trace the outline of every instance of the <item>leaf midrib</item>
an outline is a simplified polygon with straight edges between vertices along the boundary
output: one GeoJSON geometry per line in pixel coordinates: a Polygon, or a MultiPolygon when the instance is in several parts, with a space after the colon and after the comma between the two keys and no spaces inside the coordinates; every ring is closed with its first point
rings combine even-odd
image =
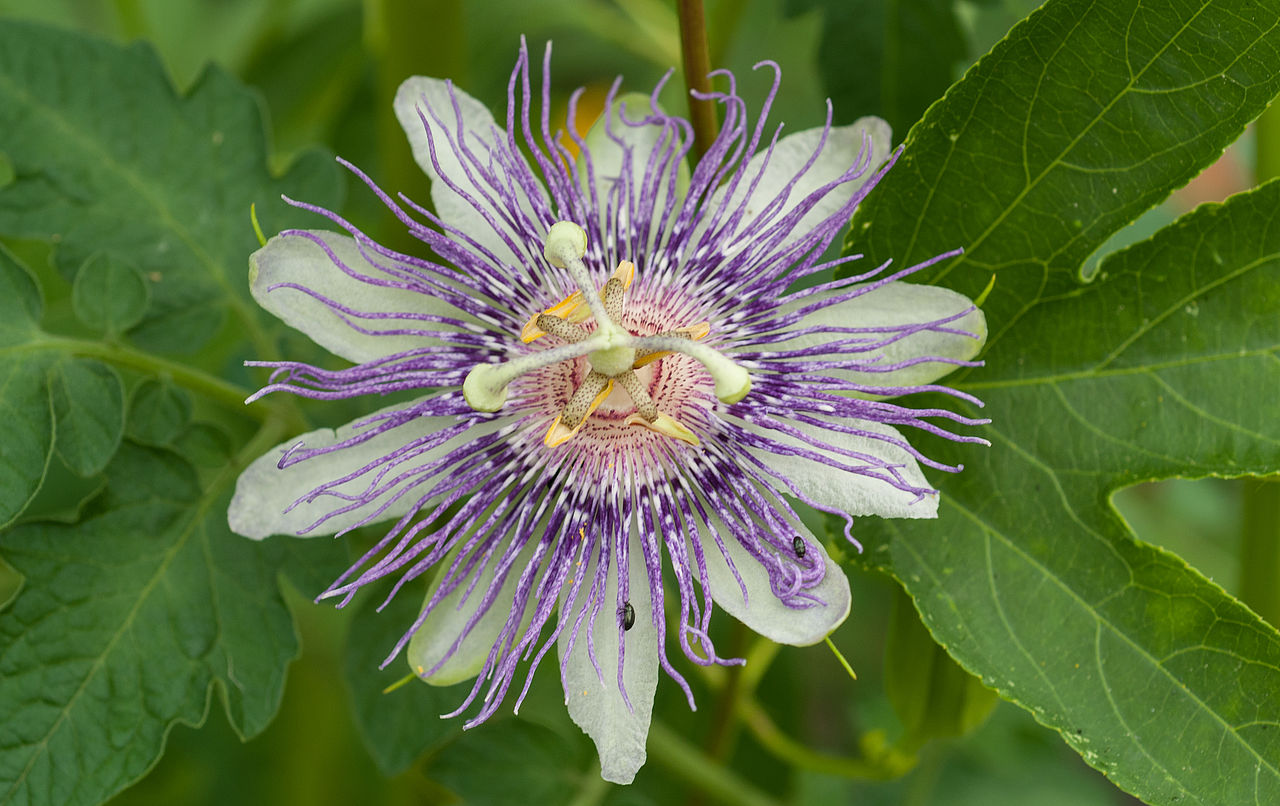
{"type": "Polygon", "coordinates": [[[112,653],[116,644],[131,628],[143,604],[150,599],[153,590],[166,575],[171,563],[190,538],[198,529],[209,509],[235,475],[233,467],[228,466],[207,487],[194,508],[185,511],[191,516],[180,532],[151,577],[139,592],[135,603],[87,672],[82,682],[60,710],[59,716],[39,741],[28,745],[33,751],[27,764],[4,794],[5,803],[23,783],[40,757],[47,751],[49,742],[69,716],[81,696],[102,669],[107,659],[112,653]]]}
{"type": "MultiPolygon", "coordinates": [[[[152,210],[156,219],[176,235],[213,278],[237,315],[254,336],[254,343],[263,343],[254,312],[234,289],[224,266],[205,250],[195,235],[170,214],[168,206],[160,202],[162,195],[146,182],[142,175],[134,173],[116,160],[113,153],[100,147],[96,141],[84,135],[53,106],[39,102],[11,80],[7,74],[0,72],[0,87],[16,99],[15,105],[21,104],[55,124],[59,134],[67,140],[78,145],[92,160],[86,164],[96,164],[120,177],[152,210]]],[[[170,95],[175,104],[184,103],[185,99],[170,90],[170,95]]]]}
{"type": "MultiPolygon", "coordinates": [[[[966,247],[966,254],[976,252],[998,226],[1004,222],[1014,208],[1054,169],[1062,164],[1063,160],[1121,99],[1127,95],[1152,66],[1190,27],[1213,4],[1214,0],[1207,0],[1151,58],[1137,73],[1131,71],[1129,81],[1113,94],[1112,98],[1079,131],[1041,171],[1027,182],[1019,192],[990,223],[984,231],[966,247]]],[[[936,276],[933,282],[940,283],[957,265],[967,262],[965,257],[942,269],[936,276]]],[[[1073,32],[1079,27],[1083,20],[1083,14],[1072,27],[1073,32]]],[[[1050,63],[1046,59],[1041,72],[1041,80],[1050,63]]],[[[926,219],[928,210],[927,206],[919,218],[926,219]]],[[[1066,46],[1068,38],[1064,36],[1062,46],[1066,46]]],[[[908,251],[914,248],[915,243],[908,245],[908,251]]]]}
{"type": "MultiPolygon", "coordinates": [[[[1209,715],[1258,761],[1258,770],[1265,766],[1280,780],[1280,768],[1264,757],[1189,687],[1177,679],[1141,645],[1136,642],[1112,622],[1103,618],[1071,587],[1060,577],[1025,551],[1002,531],[951,496],[948,502],[984,534],[995,536],[1027,565],[1039,572],[1042,578],[1048,580],[1075,601],[1081,610],[1127,645],[1169,682],[1170,691],[1184,693],[1202,712],[1209,715]]],[[[1056,472],[1007,436],[988,426],[991,433],[998,437],[1001,444],[1006,445],[1043,472],[1051,479],[1062,505],[1071,513],[1071,517],[1088,532],[1111,547],[1113,542],[1092,528],[1085,526],[1069,496],[1059,483],[1056,472]]],[[[900,539],[899,543],[911,553],[922,567],[928,568],[938,592],[954,604],[954,600],[937,578],[924,555],[917,551],[910,541],[900,539]]],[[[1177,779],[1170,777],[1185,792],[1192,794],[1177,779]]],[[[1121,558],[1129,572],[1132,581],[1132,566],[1121,558]]],[[[1019,701],[1010,690],[1007,698],[1019,701]]],[[[1061,727],[1053,724],[1054,729],[1061,731],[1061,727]]],[[[1221,620],[1215,611],[1214,620],[1221,620]]],[[[1057,697],[1056,687],[1051,687],[1057,697]]],[[[1273,666],[1266,667],[1280,672],[1273,666]]]]}

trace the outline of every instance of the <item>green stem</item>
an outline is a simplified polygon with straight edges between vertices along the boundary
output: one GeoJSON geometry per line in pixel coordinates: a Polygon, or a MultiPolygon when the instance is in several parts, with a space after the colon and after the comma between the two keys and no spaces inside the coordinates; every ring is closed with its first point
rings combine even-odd
{"type": "Polygon", "coordinates": [[[1242,509],[1241,576],[1240,585],[1241,599],[1259,615],[1273,625],[1280,627],[1280,586],[1275,583],[1280,574],[1280,477],[1242,480],[1242,509]]]}
{"type": "MultiPolygon", "coordinates": [[[[1275,581],[1280,572],[1280,475],[1269,478],[1241,479],[1242,519],[1240,598],[1260,616],[1274,626],[1280,627],[1280,588],[1275,581]]],[[[1280,176],[1280,103],[1274,103],[1255,121],[1254,129],[1256,148],[1254,184],[1258,185],[1280,176]]]]}
{"type": "Polygon", "coordinates": [[[591,772],[587,773],[577,793],[569,803],[569,806],[597,806],[604,801],[609,792],[614,787],[611,783],[601,778],[599,765],[595,764],[591,772]]]}
{"type": "MultiPolygon", "coordinates": [[[[748,653],[735,691],[736,720],[744,725],[762,747],[772,755],[796,767],[826,774],[855,779],[886,780],[902,776],[915,765],[915,758],[888,747],[872,756],[860,758],[830,755],[810,749],[781,730],[755,698],[754,693],[767,669],[782,646],[761,637],[748,653]]],[[[731,687],[728,678],[719,667],[700,667],[694,667],[706,684],[718,693],[731,687]]]]}
{"type": "Polygon", "coordinates": [[[758,742],[772,755],[796,767],[825,774],[854,779],[885,780],[899,777],[911,769],[915,762],[913,758],[901,756],[888,749],[882,757],[870,759],[837,756],[812,750],[784,733],[753,698],[743,698],[739,703],[739,715],[758,742]]]}
{"type": "MultiPolygon", "coordinates": [[[[688,88],[704,94],[712,91],[708,74],[711,70],[704,13],[702,0],[678,0],[684,77],[688,88]]],[[[690,94],[689,101],[690,121],[694,131],[693,158],[694,166],[709,149],[717,136],[718,124],[714,101],[697,98],[690,94]]]]}
{"type": "Polygon", "coordinates": [[[741,692],[743,696],[749,697],[753,696],[760,682],[783,646],[763,637],[759,637],[747,655],[742,677],[741,692]]]}
{"type": "Polygon", "coordinates": [[[1255,121],[1254,129],[1256,148],[1255,173],[1255,184],[1261,184],[1280,175],[1280,104],[1274,103],[1255,121]]]}
{"type": "MultiPolygon", "coordinates": [[[[737,701],[743,689],[743,675],[750,666],[745,667],[728,668],[724,686],[720,689],[713,708],[708,735],[704,744],[707,755],[718,762],[722,762],[731,756],[737,727],[736,721],[737,701]]],[[[728,647],[728,657],[735,657],[742,653],[742,648],[745,642],[747,627],[740,622],[734,621],[728,647]]]]}
{"type": "Polygon", "coordinates": [[[677,732],[655,719],[650,726],[647,748],[649,756],[675,776],[685,781],[719,802],[733,806],[780,806],[779,802],[740,778],[726,768],[704,754],[695,746],[686,740],[677,732]]]}
{"type": "Polygon", "coordinates": [[[281,406],[274,406],[260,401],[246,406],[244,402],[251,392],[239,386],[184,364],[147,353],[120,344],[61,337],[51,337],[39,343],[43,348],[63,351],[82,357],[95,358],[116,366],[132,369],[146,374],[167,377],[182,386],[260,421],[265,421],[281,406]]]}

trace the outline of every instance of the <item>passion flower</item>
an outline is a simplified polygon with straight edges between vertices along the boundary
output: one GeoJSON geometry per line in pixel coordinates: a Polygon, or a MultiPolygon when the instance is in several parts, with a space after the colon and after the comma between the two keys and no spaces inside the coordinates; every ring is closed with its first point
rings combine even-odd
{"type": "MultiPolygon", "coordinates": [[[[847,617],[850,600],[846,577],[800,518],[792,501],[844,517],[849,541],[852,516],[936,517],[937,496],[920,467],[958,471],[923,457],[898,431],[902,426],[975,443],[938,423],[978,424],[946,409],[914,408],[888,399],[929,390],[972,399],[933,382],[959,365],[971,365],[986,336],[983,314],[963,295],[901,279],[950,255],[899,271],[880,265],[850,279],[817,281],[853,258],[821,259],[892,159],[888,126],[876,118],[823,127],[783,137],[765,121],[781,77],[777,67],[764,109],[752,120],[729,73],[716,73],[727,89],[706,96],[721,105],[723,125],[713,145],[690,171],[691,125],[658,105],[661,83],[648,95],[608,94],[605,114],[588,136],[550,130],[549,48],[536,93],[523,47],[509,81],[505,129],[482,105],[447,81],[412,77],[401,86],[394,108],[432,185],[433,211],[388,195],[347,162],[425,247],[420,257],[381,247],[335,213],[301,203],[346,232],[286,231],[251,258],[252,293],[264,307],[354,366],[334,371],[294,362],[253,362],[273,370],[263,390],[326,400],[416,390],[418,398],[383,408],[342,428],[305,433],[260,457],[240,477],[228,517],[233,530],[248,537],[334,535],[374,522],[391,522],[386,534],[321,596],[347,601],[363,587],[392,577],[390,598],[412,579],[434,573],[423,607],[387,660],[405,650],[415,674],[431,684],[476,680],[457,714],[480,702],[467,727],[494,714],[523,667],[517,709],[539,664],[554,645],[569,714],[596,742],[605,779],[628,783],[642,764],[659,666],[693,698],[666,654],[668,617],[683,655],[696,664],[740,663],[717,655],[708,634],[715,604],[775,642],[803,645],[820,641],[847,617]]],[[[569,101],[568,120],[576,120],[580,91],[569,101]]]]}

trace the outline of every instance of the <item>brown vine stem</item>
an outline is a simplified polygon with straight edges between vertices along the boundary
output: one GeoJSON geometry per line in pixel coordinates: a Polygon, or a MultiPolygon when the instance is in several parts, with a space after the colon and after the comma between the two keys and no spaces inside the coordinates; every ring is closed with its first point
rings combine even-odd
{"type": "MultiPolygon", "coordinates": [[[[678,0],[678,13],[680,24],[683,69],[688,89],[703,94],[712,91],[708,74],[711,70],[704,11],[702,0],[678,0]]],[[[688,99],[690,118],[694,133],[693,155],[694,166],[709,149],[718,134],[718,123],[714,101],[696,97],[691,92],[688,99]]]]}

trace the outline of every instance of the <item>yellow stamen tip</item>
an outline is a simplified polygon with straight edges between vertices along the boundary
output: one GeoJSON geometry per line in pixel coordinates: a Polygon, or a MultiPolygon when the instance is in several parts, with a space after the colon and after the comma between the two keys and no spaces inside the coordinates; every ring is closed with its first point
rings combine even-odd
{"type": "Polygon", "coordinates": [[[521,334],[521,339],[523,343],[529,343],[547,334],[536,324],[538,317],[542,314],[538,314],[530,318],[523,328],[521,334]]]}
{"type": "Polygon", "coordinates": [[[567,318],[583,307],[584,303],[583,297],[581,291],[575,291],[564,299],[547,309],[544,313],[553,316],[561,318],[567,318]]]}
{"type": "Polygon", "coordinates": [[[623,283],[625,288],[629,289],[633,283],[636,271],[634,262],[624,260],[620,262],[612,276],[612,279],[618,279],[623,283]]]}
{"type": "Polygon", "coordinates": [[[628,425],[636,425],[644,427],[650,430],[687,443],[696,447],[701,443],[696,435],[673,418],[660,412],[653,422],[647,421],[637,413],[629,416],[624,422],[628,425]]]}
{"type": "Polygon", "coordinates": [[[657,351],[637,358],[633,364],[633,369],[638,369],[672,354],[672,351],[657,351]]]}
{"type": "Polygon", "coordinates": [[[687,333],[693,340],[699,340],[706,337],[710,331],[710,324],[707,320],[681,329],[681,331],[687,333]]]}
{"type": "Polygon", "coordinates": [[[554,447],[564,443],[571,439],[581,428],[585,420],[576,427],[571,429],[561,423],[561,416],[557,416],[548,430],[544,438],[544,444],[549,447],[554,447]]]}

